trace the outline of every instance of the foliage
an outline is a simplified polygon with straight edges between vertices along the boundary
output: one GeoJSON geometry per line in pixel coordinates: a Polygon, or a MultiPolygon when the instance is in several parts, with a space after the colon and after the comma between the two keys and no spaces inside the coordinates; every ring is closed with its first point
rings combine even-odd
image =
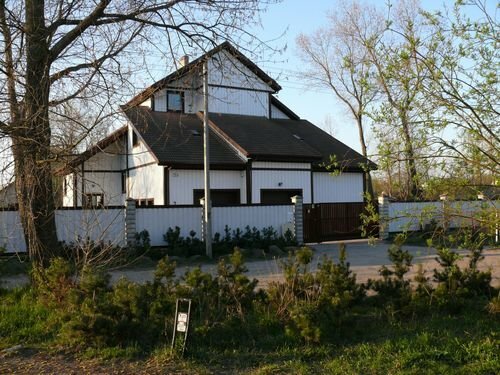
{"type": "Polygon", "coordinates": [[[402,249],[405,239],[405,235],[397,235],[393,243],[388,250],[388,256],[393,265],[392,269],[385,266],[380,267],[379,273],[382,277],[382,279],[368,281],[368,286],[378,293],[378,298],[380,302],[384,307],[390,316],[400,313],[410,302],[412,293],[410,285],[410,281],[404,278],[410,269],[413,256],[406,250],[402,249]]]}

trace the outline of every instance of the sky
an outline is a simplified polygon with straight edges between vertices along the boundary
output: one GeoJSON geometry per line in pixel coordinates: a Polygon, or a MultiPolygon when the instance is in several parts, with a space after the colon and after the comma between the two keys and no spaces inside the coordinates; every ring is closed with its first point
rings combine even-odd
{"type": "MultiPolygon", "coordinates": [[[[271,41],[272,45],[286,47],[285,53],[277,56],[272,56],[266,61],[257,64],[272,77],[276,79],[283,88],[278,95],[279,99],[302,118],[306,119],[327,131],[333,130],[333,136],[360,152],[357,128],[344,107],[338,103],[333,94],[326,89],[310,88],[305,87],[298,73],[302,64],[298,56],[295,40],[300,33],[310,34],[319,28],[327,25],[327,14],[335,8],[336,0],[284,0],[280,3],[269,6],[267,11],[261,15],[262,27],[251,31],[264,41],[271,41]]],[[[452,8],[454,1],[425,0],[420,2],[426,10],[442,9],[444,5],[452,8]]],[[[383,6],[386,0],[368,0],[364,2],[383,6]]],[[[375,145],[375,140],[368,136],[369,148],[374,149],[375,145]]]]}

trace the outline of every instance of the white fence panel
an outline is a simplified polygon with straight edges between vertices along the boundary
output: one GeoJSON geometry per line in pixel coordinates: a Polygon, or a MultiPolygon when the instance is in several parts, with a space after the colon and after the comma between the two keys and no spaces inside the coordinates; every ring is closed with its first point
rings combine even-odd
{"type": "Polygon", "coordinates": [[[389,206],[389,232],[417,231],[421,229],[433,219],[440,223],[442,216],[442,202],[391,202],[389,206]]]}
{"type": "Polygon", "coordinates": [[[56,220],[58,239],[67,243],[76,242],[87,239],[98,242],[102,241],[108,243],[119,246],[125,246],[125,224],[124,209],[118,208],[105,208],[107,209],[69,210],[56,210],[56,220]]]}
{"type": "Polygon", "coordinates": [[[214,234],[218,232],[222,235],[226,225],[233,230],[240,228],[242,231],[248,224],[251,228],[255,227],[259,230],[266,227],[272,226],[280,235],[283,234],[283,226],[293,222],[293,205],[275,205],[271,206],[244,206],[222,207],[216,207],[212,208],[212,229],[214,234]]]}
{"type": "Polygon", "coordinates": [[[498,210],[500,207],[500,201],[452,201],[444,202],[441,201],[437,202],[391,202],[389,205],[389,232],[417,231],[423,229],[432,219],[441,225],[445,222],[446,226],[450,228],[457,228],[480,225],[476,215],[492,210],[498,210]]]}
{"type": "Polygon", "coordinates": [[[0,247],[4,248],[8,252],[26,252],[26,246],[25,242],[19,214],[18,211],[0,211],[0,247]]]}
{"type": "Polygon", "coordinates": [[[136,231],[140,232],[145,229],[149,232],[152,246],[166,246],[163,236],[167,231],[169,227],[174,228],[177,226],[181,229],[181,236],[185,237],[189,235],[190,230],[196,231],[196,237],[201,238],[201,225],[202,215],[201,207],[178,207],[158,208],[151,207],[147,208],[136,208],[136,231]]]}

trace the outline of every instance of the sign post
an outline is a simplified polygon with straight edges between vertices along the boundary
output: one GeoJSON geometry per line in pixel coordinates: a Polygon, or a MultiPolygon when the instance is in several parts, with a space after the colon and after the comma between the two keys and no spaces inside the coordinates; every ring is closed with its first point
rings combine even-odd
{"type": "Polygon", "coordinates": [[[185,351],[187,338],[188,336],[191,307],[191,299],[179,298],[176,301],[176,307],[174,325],[172,341],[171,348],[173,350],[177,348],[180,341],[181,349],[181,356],[183,356],[185,351]]]}

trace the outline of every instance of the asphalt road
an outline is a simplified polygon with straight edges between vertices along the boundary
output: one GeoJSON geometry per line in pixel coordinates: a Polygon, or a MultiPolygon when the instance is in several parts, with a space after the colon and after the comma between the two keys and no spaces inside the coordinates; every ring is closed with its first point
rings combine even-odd
{"type": "MultiPolygon", "coordinates": [[[[351,266],[352,271],[357,275],[358,282],[365,282],[370,278],[379,278],[378,271],[382,265],[390,265],[387,255],[388,243],[380,242],[370,244],[364,240],[357,241],[346,241],[347,259],[351,266]]],[[[280,259],[270,257],[266,259],[252,260],[246,263],[249,277],[259,279],[259,287],[266,287],[270,281],[282,279],[282,274],[280,263],[280,259]]],[[[432,271],[439,266],[435,260],[436,254],[435,250],[424,247],[414,246],[404,246],[413,256],[413,266],[408,276],[412,278],[416,271],[418,263],[422,263],[427,276],[432,277],[432,271]]],[[[500,288],[500,249],[486,249],[484,253],[484,260],[478,265],[481,270],[491,269],[493,278],[492,285],[500,288]]],[[[332,257],[336,262],[339,256],[339,245],[337,241],[332,243],[314,244],[309,245],[315,249],[314,256],[311,266],[311,270],[315,270],[318,264],[324,256],[332,257]]],[[[123,270],[111,271],[112,281],[117,281],[120,277],[125,277],[132,281],[142,283],[152,280],[154,269],[129,269],[123,270]]],[[[7,277],[3,280],[4,286],[10,287],[27,283],[26,275],[7,277]]],[[[201,264],[203,271],[215,274],[217,265],[213,264],[201,264]]],[[[182,276],[190,266],[180,266],[175,270],[178,277],[182,276]]],[[[462,263],[465,264],[465,258],[462,263]]]]}

